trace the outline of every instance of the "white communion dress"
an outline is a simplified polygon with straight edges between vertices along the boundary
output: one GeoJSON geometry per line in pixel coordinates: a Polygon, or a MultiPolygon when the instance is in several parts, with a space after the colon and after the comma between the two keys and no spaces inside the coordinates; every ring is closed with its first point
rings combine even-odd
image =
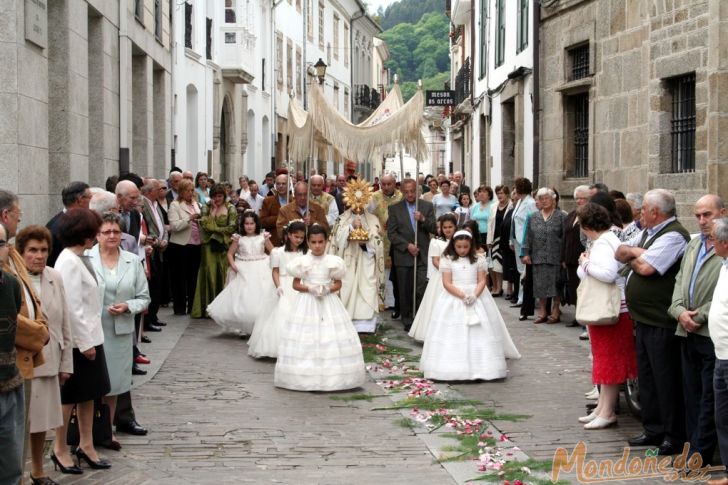
{"type": "MultiPolygon", "coordinates": [[[[298,292],[293,308],[281,330],[274,379],[275,386],[288,389],[306,391],[332,391],[350,389],[361,386],[365,379],[365,368],[360,340],[346,309],[337,294],[327,294],[320,298],[309,292],[298,292]]],[[[293,278],[300,278],[303,284],[310,286],[331,285],[333,280],[342,280],[346,272],[344,261],[335,255],[314,256],[310,253],[290,261],[287,268],[288,275],[293,278]]]]}
{"type": "Polygon", "coordinates": [[[430,241],[428,252],[428,283],[409,332],[409,336],[420,342],[425,340],[434,308],[440,294],[445,291],[442,285],[442,281],[440,273],[433,263],[432,258],[437,257],[441,257],[442,253],[448,244],[448,241],[435,238],[430,241]]]}
{"type": "Polygon", "coordinates": [[[265,252],[265,239],[264,234],[252,236],[237,236],[238,246],[235,256],[235,265],[237,272],[222,292],[207,307],[208,314],[215,322],[224,328],[243,335],[251,335],[256,319],[261,312],[265,312],[273,306],[277,298],[269,266],[269,257],[265,252]]]}
{"type": "Polygon", "coordinates": [[[298,292],[291,287],[293,279],[287,272],[287,264],[304,254],[300,252],[287,252],[284,247],[277,247],[272,250],[270,257],[270,267],[279,269],[279,282],[283,292],[279,297],[270,311],[261,312],[255,322],[255,326],[248,342],[248,355],[257,358],[267,357],[276,358],[278,354],[278,348],[281,328],[294,307],[298,292]]]}
{"type": "MultiPolygon", "coordinates": [[[[492,380],[506,377],[508,371],[505,358],[518,359],[520,355],[510,336],[500,313],[492,297],[486,288],[478,299],[471,305],[467,305],[459,298],[444,290],[439,296],[432,315],[421,358],[420,367],[426,378],[440,380],[492,380]]],[[[454,286],[468,294],[473,293],[477,285],[477,276],[479,271],[487,271],[487,263],[483,257],[478,257],[477,262],[472,264],[467,257],[453,260],[448,257],[442,257],[440,261],[440,273],[451,272],[454,286]]]]}

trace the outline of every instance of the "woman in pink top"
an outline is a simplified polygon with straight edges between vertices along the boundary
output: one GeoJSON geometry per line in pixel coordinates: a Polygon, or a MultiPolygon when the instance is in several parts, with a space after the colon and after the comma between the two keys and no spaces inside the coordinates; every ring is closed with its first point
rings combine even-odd
{"type": "Polygon", "coordinates": [[[191,312],[196,287],[197,275],[200,264],[201,252],[201,238],[199,220],[201,213],[201,207],[194,197],[195,188],[193,183],[184,178],[178,185],[178,198],[171,203],[168,214],[170,229],[170,239],[167,254],[169,258],[172,283],[173,306],[175,315],[183,315],[191,312]]]}

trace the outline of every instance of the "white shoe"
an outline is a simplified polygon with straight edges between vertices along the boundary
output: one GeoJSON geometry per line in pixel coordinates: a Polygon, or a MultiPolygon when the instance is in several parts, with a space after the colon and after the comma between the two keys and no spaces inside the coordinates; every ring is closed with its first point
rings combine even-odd
{"type": "Polygon", "coordinates": [[[596,388],[586,396],[587,399],[592,400],[597,400],[599,397],[599,392],[596,388]]]}
{"type": "Polygon", "coordinates": [[[598,391],[598,387],[596,386],[594,386],[588,391],[583,394],[587,397],[591,395],[596,391],[598,391]]]}
{"type": "Polygon", "coordinates": [[[592,413],[586,416],[580,417],[578,419],[579,422],[584,423],[589,423],[596,419],[599,416],[595,413],[597,412],[592,412],[592,413]]]}
{"type": "Polygon", "coordinates": [[[617,424],[617,418],[615,417],[611,419],[604,418],[598,415],[596,418],[589,422],[584,425],[584,429],[589,430],[603,429],[618,425],[617,424]]]}

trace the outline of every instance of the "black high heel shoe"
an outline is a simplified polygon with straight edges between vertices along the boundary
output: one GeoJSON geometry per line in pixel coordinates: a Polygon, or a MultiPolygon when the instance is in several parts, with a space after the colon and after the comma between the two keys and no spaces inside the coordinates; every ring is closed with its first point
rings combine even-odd
{"type": "Polygon", "coordinates": [[[66,474],[72,474],[76,475],[84,473],[83,472],[80,467],[79,467],[74,464],[67,467],[63,465],[57,457],[54,452],[51,451],[50,458],[54,465],[54,468],[56,471],[60,469],[61,473],[66,474]]]}
{"type": "Polygon", "coordinates": [[[111,468],[111,463],[106,460],[102,459],[95,461],[91,460],[89,456],[79,447],[76,452],[76,455],[78,462],[79,469],[82,460],[86,462],[90,468],[95,469],[107,469],[111,468]]]}
{"type": "Polygon", "coordinates": [[[35,477],[34,478],[32,474],[30,474],[31,485],[60,485],[59,483],[53,480],[47,476],[41,477],[35,477]]]}

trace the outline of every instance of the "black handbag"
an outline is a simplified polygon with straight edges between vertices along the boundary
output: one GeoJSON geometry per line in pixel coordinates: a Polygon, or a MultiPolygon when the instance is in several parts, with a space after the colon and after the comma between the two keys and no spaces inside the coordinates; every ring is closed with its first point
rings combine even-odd
{"type": "MultiPolygon", "coordinates": [[[[100,399],[94,400],[93,427],[93,439],[94,445],[100,445],[111,442],[113,438],[110,416],[110,411],[108,405],[102,403],[100,399]]],[[[80,442],[80,437],[77,414],[77,409],[74,404],[69,421],[67,431],[67,444],[70,446],[78,446],[80,442]]]]}

